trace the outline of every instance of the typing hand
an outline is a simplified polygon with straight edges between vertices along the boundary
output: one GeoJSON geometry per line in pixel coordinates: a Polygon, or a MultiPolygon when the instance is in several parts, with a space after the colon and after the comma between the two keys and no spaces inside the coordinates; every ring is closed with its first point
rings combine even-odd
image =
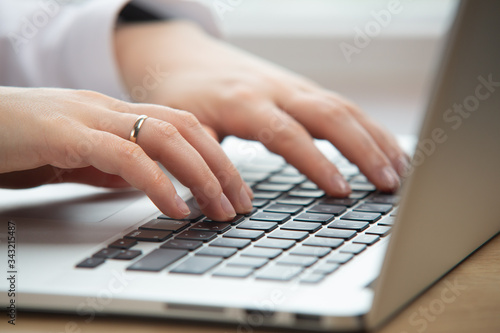
{"type": "Polygon", "coordinates": [[[233,135],[243,138],[261,141],[269,150],[279,154],[329,194],[335,196],[345,196],[350,192],[350,188],[335,166],[326,159],[313,143],[313,137],[328,140],[340,150],[343,155],[358,166],[371,182],[383,191],[392,191],[398,188],[400,180],[398,174],[403,174],[409,159],[399,147],[395,139],[367,116],[355,105],[339,95],[320,87],[304,78],[234,48],[205,34],[197,27],[188,23],[173,22],[123,26],[116,33],[116,44],[118,59],[126,85],[131,88],[150,78],[152,69],[156,70],[156,85],[151,87],[147,94],[139,97],[149,102],[188,110],[197,116],[200,121],[216,130],[219,136],[233,135]]]}
{"type": "Polygon", "coordinates": [[[251,210],[251,190],[244,182],[215,139],[208,134],[193,115],[187,112],[155,105],[125,103],[94,92],[57,89],[32,89],[0,87],[0,121],[2,128],[0,135],[0,187],[20,188],[58,182],[75,182],[107,187],[126,187],[131,185],[145,192],[163,213],[175,218],[182,218],[189,213],[187,206],[177,194],[171,182],[154,161],[159,161],[182,183],[192,191],[204,213],[213,219],[229,220],[237,213],[245,213],[251,210]],[[139,115],[148,115],[137,135],[137,144],[130,141],[131,131],[139,115]]]}

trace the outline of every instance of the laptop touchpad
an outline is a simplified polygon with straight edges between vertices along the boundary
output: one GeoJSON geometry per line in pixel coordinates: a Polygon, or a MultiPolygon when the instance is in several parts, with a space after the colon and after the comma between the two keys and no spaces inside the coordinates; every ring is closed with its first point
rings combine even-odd
{"type": "Polygon", "coordinates": [[[24,190],[0,190],[0,197],[2,197],[2,202],[0,205],[0,216],[12,218],[24,218],[40,220],[71,220],[77,222],[94,223],[99,222],[107,218],[130,205],[134,202],[144,197],[144,193],[139,191],[130,189],[124,190],[111,190],[76,184],[59,184],[57,185],[48,185],[36,188],[24,190]]]}

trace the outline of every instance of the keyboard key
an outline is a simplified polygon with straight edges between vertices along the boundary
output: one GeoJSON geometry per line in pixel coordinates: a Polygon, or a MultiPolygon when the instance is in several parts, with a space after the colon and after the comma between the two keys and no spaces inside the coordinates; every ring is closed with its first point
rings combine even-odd
{"type": "Polygon", "coordinates": [[[254,207],[249,213],[245,214],[244,213],[244,217],[248,217],[254,215],[257,211],[258,210],[254,207]]]}
{"type": "Polygon", "coordinates": [[[199,220],[204,216],[201,211],[197,206],[197,204],[192,201],[188,201],[187,203],[191,211],[189,215],[182,219],[175,219],[170,217],[163,214],[159,216],[158,215],[158,219],[179,220],[194,222],[198,221],[199,220]]]}
{"type": "Polygon", "coordinates": [[[306,213],[302,213],[295,217],[294,216],[294,221],[295,221],[318,222],[324,224],[328,223],[329,222],[334,219],[334,215],[328,214],[324,214],[306,213]]]}
{"type": "Polygon", "coordinates": [[[254,197],[254,198],[259,199],[272,200],[277,198],[283,193],[281,192],[262,191],[253,191],[254,197]]]}
{"type": "Polygon", "coordinates": [[[381,215],[381,214],[377,213],[373,213],[357,212],[353,211],[345,214],[340,219],[347,220],[366,221],[372,223],[380,219],[381,215]]]}
{"type": "Polygon", "coordinates": [[[280,265],[274,265],[276,266],[265,267],[261,270],[257,271],[256,276],[257,279],[269,280],[284,281],[288,281],[292,279],[304,270],[302,266],[280,265]]]}
{"type": "Polygon", "coordinates": [[[287,250],[294,246],[296,244],[295,240],[280,239],[266,238],[259,241],[255,244],[256,247],[273,248],[279,248],[277,249],[287,250]]]}
{"type": "Polygon", "coordinates": [[[379,193],[375,194],[366,200],[368,202],[384,204],[397,205],[400,199],[398,195],[392,194],[379,193]]]}
{"type": "Polygon", "coordinates": [[[343,214],[346,210],[346,206],[332,205],[318,204],[314,206],[307,210],[307,213],[313,213],[328,214],[332,214],[336,216],[343,214]]]}
{"type": "Polygon", "coordinates": [[[245,216],[243,215],[236,215],[232,220],[228,221],[217,221],[210,219],[206,218],[203,222],[210,222],[221,223],[228,223],[232,225],[236,225],[243,221],[245,218],[245,216]]]}
{"type": "Polygon", "coordinates": [[[307,238],[309,234],[308,232],[300,231],[279,230],[276,230],[268,235],[268,239],[269,238],[288,239],[297,241],[301,241],[306,238],[307,238]]]}
{"type": "Polygon", "coordinates": [[[252,257],[248,257],[240,256],[240,257],[232,259],[228,261],[228,265],[235,266],[246,266],[251,267],[256,269],[261,267],[268,263],[269,260],[266,258],[252,257]]]}
{"type": "Polygon", "coordinates": [[[313,233],[321,229],[322,225],[321,223],[303,222],[289,221],[281,226],[280,230],[286,230],[305,231],[311,233],[313,233]]]}
{"type": "Polygon", "coordinates": [[[340,238],[347,240],[351,239],[353,237],[357,234],[355,230],[329,229],[324,229],[315,234],[315,236],[319,237],[340,238]]]}
{"type": "Polygon", "coordinates": [[[366,203],[364,203],[354,208],[354,211],[358,211],[369,212],[384,214],[388,213],[393,207],[392,205],[386,204],[366,203]]]}
{"type": "Polygon", "coordinates": [[[353,190],[349,195],[348,197],[351,199],[362,199],[369,195],[372,192],[366,191],[361,191],[353,190]]]}
{"type": "Polygon", "coordinates": [[[369,183],[369,181],[367,177],[362,174],[358,174],[358,175],[352,177],[350,180],[352,182],[369,183]]]}
{"type": "Polygon", "coordinates": [[[267,178],[269,175],[269,173],[267,172],[241,172],[241,176],[244,181],[249,182],[260,182],[267,178]]]}
{"type": "Polygon", "coordinates": [[[323,274],[330,274],[337,270],[340,266],[339,264],[335,263],[324,263],[320,265],[314,267],[314,273],[323,274]]]}
{"type": "Polygon", "coordinates": [[[259,191],[268,191],[285,192],[290,191],[296,185],[290,184],[281,184],[265,183],[261,183],[256,186],[255,189],[259,191]]]}
{"type": "Polygon", "coordinates": [[[366,183],[352,182],[351,181],[350,186],[352,190],[361,191],[375,191],[376,189],[375,185],[374,185],[370,183],[366,183]]]}
{"type": "Polygon", "coordinates": [[[326,260],[327,262],[328,263],[335,263],[342,264],[347,262],[353,258],[354,256],[353,254],[347,253],[336,253],[329,255],[326,260]]]}
{"type": "Polygon", "coordinates": [[[315,199],[323,197],[325,194],[325,192],[321,190],[294,190],[289,192],[289,196],[294,197],[300,197],[311,198],[315,198],[315,199]]]}
{"type": "Polygon", "coordinates": [[[234,238],[238,238],[249,239],[253,241],[254,241],[264,236],[264,231],[255,230],[237,229],[233,229],[229,231],[222,237],[234,238]]]}
{"type": "Polygon", "coordinates": [[[221,247],[214,247],[211,246],[203,248],[196,253],[196,255],[200,255],[213,256],[227,258],[233,255],[237,252],[237,249],[233,248],[221,247]]]}
{"type": "Polygon", "coordinates": [[[368,222],[358,221],[340,220],[338,220],[333,222],[327,227],[330,228],[357,230],[358,232],[368,228],[369,224],[368,222]]]}
{"type": "Polygon", "coordinates": [[[119,239],[108,245],[108,247],[123,249],[128,249],[137,244],[138,242],[134,239],[119,239]]]}
{"type": "Polygon", "coordinates": [[[114,257],[120,253],[120,249],[114,248],[104,248],[97,252],[92,255],[92,257],[101,258],[105,258],[105,259],[114,257]]]}
{"type": "Polygon", "coordinates": [[[272,183],[287,184],[292,184],[296,185],[301,183],[305,181],[307,178],[303,175],[287,176],[289,175],[273,175],[275,176],[271,176],[268,180],[268,182],[272,183]]]}
{"type": "Polygon", "coordinates": [[[134,239],[138,241],[155,242],[162,242],[172,236],[172,231],[147,230],[143,230],[141,229],[139,230],[135,230],[124,236],[125,238],[129,238],[134,239]]]}
{"type": "Polygon", "coordinates": [[[244,250],[241,255],[244,256],[257,257],[261,257],[271,259],[275,258],[280,255],[283,251],[281,249],[267,248],[263,248],[254,247],[244,250]]]}
{"type": "Polygon", "coordinates": [[[357,254],[365,250],[367,246],[368,245],[362,244],[354,244],[350,243],[352,244],[347,244],[340,248],[340,252],[344,253],[348,253],[357,254]]]}
{"type": "Polygon", "coordinates": [[[276,264],[283,265],[296,265],[304,267],[308,267],[312,265],[318,261],[318,258],[314,256],[294,255],[289,255],[279,259],[276,264]]]}
{"type": "Polygon", "coordinates": [[[287,196],[284,197],[277,200],[277,203],[280,204],[294,205],[307,206],[314,202],[316,200],[313,198],[295,197],[291,197],[287,195],[287,196]]]}
{"type": "Polygon", "coordinates": [[[169,248],[174,249],[187,250],[191,251],[203,246],[203,241],[191,240],[171,239],[159,247],[162,248],[169,248]]]}
{"type": "Polygon", "coordinates": [[[151,252],[144,257],[127,268],[127,270],[150,271],[159,271],[183,257],[189,252],[185,250],[169,249],[156,249],[151,252]]]}
{"type": "Polygon", "coordinates": [[[357,203],[359,201],[355,199],[345,198],[341,198],[327,197],[321,200],[322,204],[333,205],[339,205],[344,206],[351,207],[357,203]]]}
{"type": "Polygon", "coordinates": [[[380,238],[381,237],[377,235],[373,235],[363,234],[365,235],[360,235],[356,237],[353,241],[353,243],[357,243],[362,244],[371,245],[377,242],[380,238]]]}
{"type": "Polygon", "coordinates": [[[105,259],[104,258],[100,258],[94,257],[92,258],[88,258],[77,264],[76,267],[81,268],[94,268],[100,265],[105,262],[105,259]]]}
{"type": "Polygon", "coordinates": [[[223,261],[223,259],[218,257],[200,256],[195,256],[188,259],[177,266],[170,271],[171,273],[194,274],[198,275],[203,274],[223,261]]]}
{"type": "Polygon", "coordinates": [[[157,219],[153,219],[140,227],[140,229],[153,230],[171,231],[176,232],[180,231],[184,229],[190,225],[190,221],[178,220],[157,219]]]}
{"type": "Polygon", "coordinates": [[[279,173],[279,175],[292,176],[296,176],[301,174],[299,170],[298,170],[294,167],[290,165],[287,165],[286,167],[282,169],[279,173]]]}
{"type": "Polygon", "coordinates": [[[243,278],[247,277],[251,274],[253,273],[253,268],[249,267],[232,267],[231,266],[227,267],[221,268],[214,272],[213,276],[222,277],[228,277],[243,278]]]}
{"type": "Polygon", "coordinates": [[[395,217],[391,216],[387,216],[379,220],[377,224],[379,225],[386,226],[391,226],[393,225],[395,221],[395,217]]]}
{"type": "Polygon", "coordinates": [[[276,204],[272,204],[264,209],[264,212],[283,213],[287,214],[291,214],[293,215],[301,211],[303,208],[302,206],[292,205],[276,204]]]}
{"type": "Polygon", "coordinates": [[[120,250],[120,253],[111,259],[124,260],[130,260],[134,259],[143,253],[139,250],[120,250]]]}
{"type": "Polygon", "coordinates": [[[331,252],[331,248],[327,247],[309,246],[299,246],[301,247],[296,247],[290,251],[291,254],[298,255],[303,255],[319,257],[323,257],[330,253],[331,252]]]}
{"type": "Polygon", "coordinates": [[[251,221],[246,221],[240,224],[237,228],[242,229],[261,230],[265,232],[269,232],[277,228],[278,224],[279,223],[273,222],[254,221],[250,220],[251,221]]]}
{"type": "Polygon", "coordinates": [[[215,232],[221,234],[219,233],[223,233],[231,228],[231,226],[229,223],[215,222],[198,222],[190,228],[190,230],[207,231],[215,232]]]}
{"type": "Polygon", "coordinates": [[[279,162],[281,163],[268,163],[268,160],[261,162],[258,161],[254,163],[245,165],[241,168],[241,172],[245,173],[249,172],[254,173],[258,172],[261,173],[265,173],[267,174],[276,172],[281,170],[283,165],[281,161],[279,162]]]}
{"type": "Polygon", "coordinates": [[[210,243],[209,245],[212,246],[224,247],[241,249],[244,248],[250,244],[251,244],[251,241],[247,239],[227,238],[218,238],[210,243]]]}
{"type": "Polygon", "coordinates": [[[255,220],[273,222],[282,223],[290,218],[290,215],[288,214],[271,213],[267,212],[259,212],[250,217],[250,220],[255,220]]]}
{"type": "Polygon", "coordinates": [[[301,277],[300,276],[299,282],[302,283],[309,284],[313,284],[321,282],[326,276],[325,274],[314,273],[314,272],[301,277]]]}
{"type": "Polygon", "coordinates": [[[265,206],[269,203],[269,200],[263,199],[253,199],[252,202],[253,207],[260,208],[264,207],[265,206]]]}
{"type": "Polygon", "coordinates": [[[378,225],[370,228],[365,232],[368,234],[372,234],[382,236],[382,237],[387,235],[390,233],[391,229],[391,227],[385,226],[378,226],[378,225]]]}
{"type": "Polygon", "coordinates": [[[215,232],[206,231],[190,230],[186,230],[188,231],[184,231],[177,235],[175,239],[180,240],[178,239],[189,240],[196,240],[206,242],[211,240],[217,237],[217,233],[215,232]]]}
{"type": "Polygon", "coordinates": [[[304,245],[315,246],[325,247],[336,248],[343,244],[345,240],[334,238],[316,237],[312,237],[303,242],[304,245]]]}
{"type": "Polygon", "coordinates": [[[318,186],[314,183],[310,181],[306,181],[300,185],[300,188],[306,190],[317,190],[318,188],[318,186]]]}

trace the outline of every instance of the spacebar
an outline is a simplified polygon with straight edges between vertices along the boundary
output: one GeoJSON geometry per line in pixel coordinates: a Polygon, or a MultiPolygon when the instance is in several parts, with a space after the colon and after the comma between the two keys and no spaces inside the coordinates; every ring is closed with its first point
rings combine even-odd
{"type": "Polygon", "coordinates": [[[185,250],[167,249],[156,249],[144,257],[127,268],[127,270],[150,271],[159,271],[183,257],[189,252],[185,250]]]}

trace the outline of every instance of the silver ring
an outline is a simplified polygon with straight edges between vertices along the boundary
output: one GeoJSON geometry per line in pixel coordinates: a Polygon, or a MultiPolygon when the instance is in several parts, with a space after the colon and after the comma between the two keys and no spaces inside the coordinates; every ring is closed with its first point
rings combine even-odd
{"type": "Polygon", "coordinates": [[[131,131],[129,140],[134,143],[136,143],[138,134],[140,129],[144,122],[148,117],[149,116],[144,115],[140,115],[142,116],[139,116],[134,124],[132,131],[131,131]]]}

